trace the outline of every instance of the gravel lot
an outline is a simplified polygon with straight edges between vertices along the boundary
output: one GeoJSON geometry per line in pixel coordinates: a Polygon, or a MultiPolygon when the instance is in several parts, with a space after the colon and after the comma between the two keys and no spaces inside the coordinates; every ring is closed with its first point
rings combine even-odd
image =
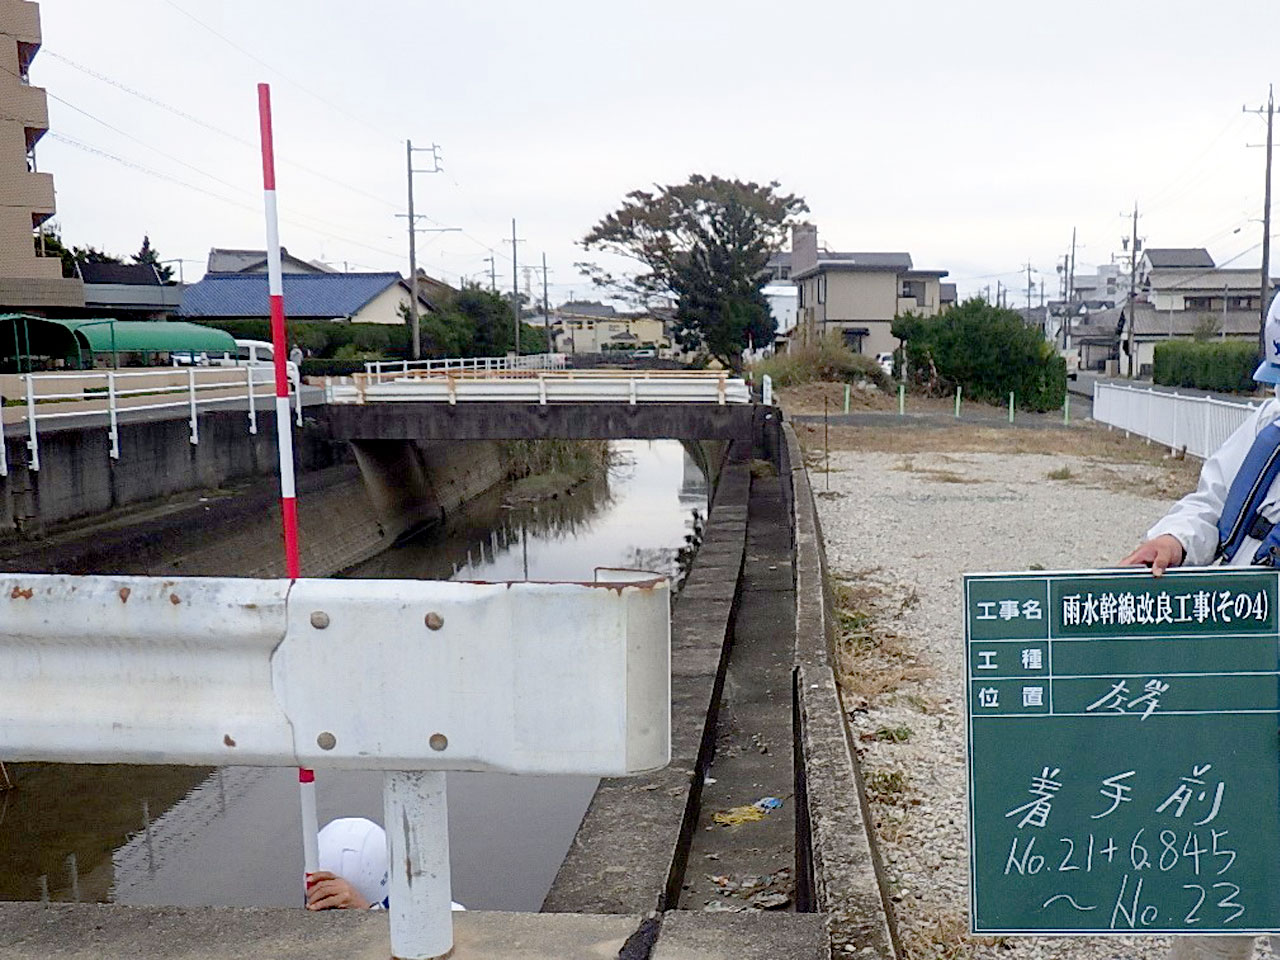
{"type": "Polygon", "coordinates": [[[1145,938],[1019,938],[973,941],[967,934],[967,871],[963,637],[960,576],[966,572],[1085,568],[1112,564],[1127,553],[1170,502],[1170,493],[1193,482],[1195,464],[1160,463],[1159,451],[1133,441],[1131,455],[1104,446],[1115,442],[1099,428],[1059,432],[1039,448],[1077,452],[1017,452],[1009,431],[1009,452],[994,452],[990,434],[965,449],[965,429],[897,432],[887,423],[877,437],[852,431],[833,437],[829,476],[820,469],[821,434],[805,436],[832,575],[851,581],[896,649],[896,671],[882,688],[845,689],[885,861],[894,892],[904,944],[910,957],[1093,958],[1159,958],[1167,953],[1169,940],[1145,938]],[[886,431],[905,436],[899,453],[886,431]],[[909,737],[884,735],[905,728],[909,737]]]}

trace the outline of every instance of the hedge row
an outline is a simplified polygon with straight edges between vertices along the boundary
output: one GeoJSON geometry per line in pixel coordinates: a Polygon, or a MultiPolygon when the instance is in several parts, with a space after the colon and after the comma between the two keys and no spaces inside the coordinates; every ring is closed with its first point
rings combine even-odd
{"type": "Polygon", "coordinates": [[[1256,343],[1233,341],[1199,342],[1176,340],[1156,345],[1154,353],[1153,378],[1156,384],[1218,391],[1250,393],[1257,387],[1252,376],[1258,363],[1258,352],[1256,343]]]}
{"type": "Polygon", "coordinates": [[[365,369],[365,362],[361,360],[350,360],[326,358],[308,358],[303,360],[300,370],[302,376],[348,376],[355,373],[363,373],[365,369]]]}
{"type": "MultiPolygon", "coordinates": [[[[289,347],[295,342],[318,358],[331,358],[345,346],[357,351],[378,353],[395,358],[405,358],[411,353],[411,337],[408,326],[397,324],[355,323],[340,323],[329,321],[290,321],[288,325],[289,347]]],[[[270,321],[257,319],[200,320],[203,325],[224,330],[236,338],[271,341],[270,321]]]]}

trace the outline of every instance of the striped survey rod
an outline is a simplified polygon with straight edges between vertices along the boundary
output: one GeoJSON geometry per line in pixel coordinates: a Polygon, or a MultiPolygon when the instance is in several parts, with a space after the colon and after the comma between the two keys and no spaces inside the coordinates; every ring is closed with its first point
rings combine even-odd
{"type": "MultiPolygon", "coordinates": [[[[300,565],[289,382],[286,364],[287,350],[280,246],[278,226],[270,96],[269,84],[259,83],[258,90],[266,229],[270,311],[275,377],[275,405],[279,460],[282,522],[287,576],[293,581],[300,577],[300,565]]],[[[306,768],[298,768],[303,835],[305,874],[318,871],[318,830],[314,772],[306,768]]]]}

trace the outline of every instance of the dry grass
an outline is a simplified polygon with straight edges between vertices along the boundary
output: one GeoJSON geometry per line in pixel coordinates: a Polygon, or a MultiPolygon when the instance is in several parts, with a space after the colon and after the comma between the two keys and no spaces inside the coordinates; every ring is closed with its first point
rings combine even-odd
{"type": "MultiPolygon", "coordinates": [[[[1069,466],[1070,476],[1050,475],[1054,479],[1121,492],[1140,490],[1153,497],[1176,499],[1195,488],[1201,464],[1197,459],[1170,456],[1166,448],[1088,423],[1067,429],[1011,429],[956,422],[942,427],[914,426],[897,429],[888,421],[884,426],[852,426],[830,425],[828,439],[830,450],[902,454],[908,464],[912,455],[984,452],[1009,455],[1030,454],[1070,457],[1084,462],[1069,466]],[[1147,468],[1135,472],[1133,467],[1147,468]]],[[[810,467],[822,471],[823,424],[794,423],[810,467]]],[[[938,482],[969,482],[958,471],[928,470],[903,465],[900,469],[919,473],[938,482]]]]}
{"type": "Polygon", "coordinates": [[[876,570],[861,571],[848,580],[838,581],[833,585],[834,604],[837,621],[836,675],[848,709],[865,709],[883,696],[896,692],[906,683],[931,677],[933,673],[917,659],[895,627],[903,614],[918,602],[914,589],[892,588],[873,579],[876,570]]]}
{"type": "Polygon", "coordinates": [[[906,458],[893,469],[900,471],[912,473],[917,476],[935,482],[961,484],[969,484],[983,482],[975,478],[968,477],[951,470],[917,466],[911,458],[906,458]]]}
{"type": "MultiPolygon", "coordinates": [[[[776,402],[790,414],[822,414],[824,409],[832,415],[843,414],[845,384],[833,382],[814,382],[775,390],[776,402]]],[[[897,397],[879,390],[861,390],[855,387],[850,387],[850,413],[872,412],[897,410],[897,397]]]]}

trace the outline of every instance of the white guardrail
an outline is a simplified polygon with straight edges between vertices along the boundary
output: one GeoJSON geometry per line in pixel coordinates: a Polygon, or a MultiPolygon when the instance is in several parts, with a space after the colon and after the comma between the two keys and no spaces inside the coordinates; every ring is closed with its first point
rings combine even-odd
{"type": "Polygon", "coordinates": [[[326,402],[355,404],[414,401],[446,403],[500,401],[544,404],[563,402],[608,402],[629,404],[663,402],[727,404],[750,403],[750,390],[745,381],[728,373],[716,371],[527,371],[523,370],[454,372],[412,370],[407,374],[395,369],[377,375],[367,374],[343,378],[326,378],[326,402]]]}
{"type": "MultiPolygon", "coordinates": [[[[198,410],[203,407],[247,400],[247,424],[250,435],[258,432],[257,413],[260,400],[270,409],[274,401],[274,372],[271,366],[238,367],[93,371],[24,374],[20,377],[25,413],[29,470],[40,470],[39,425],[68,419],[96,415],[106,416],[110,458],[120,459],[119,418],[122,413],[171,409],[187,409],[191,444],[199,444],[198,410]]],[[[302,425],[301,383],[298,368],[290,363],[289,374],[297,425],[302,425]]],[[[0,477],[8,476],[9,468],[4,442],[4,424],[0,418],[0,477]]]]}
{"type": "Polygon", "coordinates": [[[0,574],[0,756],[7,760],[94,763],[302,766],[317,769],[382,770],[386,832],[390,842],[390,919],[393,954],[406,959],[445,956],[453,946],[444,770],[489,770],[515,774],[632,775],[664,767],[670,756],[670,605],[667,579],[634,571],[597,571],[597,583],[461,583],[419,580],[176,578],[0,574]]]}
{"type": "Polygon", "coordinates": [[[1261,404],[1254,402],[1231,402],[1208,396],[1193,396],[1125,385],[1095,382],[1092,416],[1094,420],[1165,445],[1175,452],[1185,448],[1186,452],[1203,459],[1212,454],[1261,404]]]}
{"type": "Polygon", "coordinates": [[[438,373],[461,373],[470,372],[493,373],[505,371],[564,370],[567,365],[567,356],[561,353],[513,356],[470,358],[440,358],[420,360],[374,361],[365,363],[366,374],[378,378],[388,374],[407,374],[411,372],[438,373]]]}

